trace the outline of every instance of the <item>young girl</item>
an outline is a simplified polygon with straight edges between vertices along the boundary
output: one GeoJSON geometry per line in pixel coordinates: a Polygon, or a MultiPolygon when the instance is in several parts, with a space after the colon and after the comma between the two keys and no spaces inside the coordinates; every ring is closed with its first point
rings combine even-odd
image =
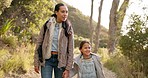
{"type": "Polygon", "coordinates": [[[80,49],[81,54],[74,59],[74,63],[73,67],[70,71],[70,78],[71,78],[75,75],[77,74],[77,78],[105,78],[102,70],[102,66],[100,62],[100,58],[95,54],[91,53],[91,47],[89,42],[87,41],[82,41],[80,44],[79,51],[80,49]]]}

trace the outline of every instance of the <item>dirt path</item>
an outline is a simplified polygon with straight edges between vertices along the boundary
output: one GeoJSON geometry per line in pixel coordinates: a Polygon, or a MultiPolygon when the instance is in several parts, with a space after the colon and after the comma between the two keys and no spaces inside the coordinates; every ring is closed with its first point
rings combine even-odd
{"type": "MultiPolygon", "coordinates": [[[[10,77],[11,76],[7,77],[3,77],[6,78],[41,78],[40,75],[40,74],[35,73],[33,69],[33,67],[29,72],[24,75],[14,75],[10,77]]],[[[108,78],[117,78],[115,73],[111,71],[104,67],[103,68],[105,77],[108,78]]],[[[73,77],[73,78],[77,78],[75,77],[77,76],[73,77]]]]}
{"type": "MultiPolygon", "coordinates": [[[[33,69],[32,68],[29,72],[24,75],[20,75],[16,76],[18,75],[11,77],[4,77],[7,78],[41,78],[40,75],[40,74],[35,73],[33,69]]],[[[115,73],[111,71],[106,68],[103,68],[104,72],[105,78],[117,78],[115,73]]],[[[73,77],[73,78],[77,78],[75,77],[77,76],[73,77]]]]}
{"type": "Polygon", "coordinates": [[[105,78],[117,78],[116,74],[113,72],[104,67],[103,67],[105,78]]]}
{"type": "MultiPolygon", "coordinates": [[[[9,78],[41,78],[40,75],[40,74],[35,73],[32,68],[27,74],[21,76],[15,77],[6,77],[9,78]]],[[[107,69],[108,68],[103,67],[105,78],[117,78],[115,73],[107,69]]],[[[75,77],[77,76],[73,77],[73,78],[77,78],[75,77]]]]}

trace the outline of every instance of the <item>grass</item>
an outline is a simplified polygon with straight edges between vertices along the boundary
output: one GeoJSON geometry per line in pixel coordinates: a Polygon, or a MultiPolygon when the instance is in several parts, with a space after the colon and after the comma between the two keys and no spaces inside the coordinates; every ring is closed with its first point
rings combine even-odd
{"type": "Polygon", "coordinates": [[[4,36],[3,36],[1,40],[2,40],[3,43],[8,44],[6,45],[13,47],[11,48],[16,48],[17,44],[17,38],[14,36],[6,36],[8,37],[4,36]]]}
{"type": "Polygon", "coordinates": [[[136,72],[136,75],[133,74],[134,70],[133,71],[133,67],[130,61],[130,60],[120,53],[120,51],[118,51],[112,55],[108,55],[108,52],[106,50],[102,49],[99,50],[101,50],[99,54],[101,54],[103,63],[104,63],[104,67],[105,67],[114,72],[117,74],[117,78],[146,78],[144,74],[141,72],[136,72]]]}
{"type": "Polygon", "coordinates": [[[2,59],[6,61],[4,61],[0,60],[1,61],[0,68],[0,76],[2,76],[5,74],[3,73],[8,74],[14,73],[17,74],[23,74],[27,72],[32,67],[33,59],[34,49],[34,45],[28,44],[25,46],[23,45],[18,47],[17,46],[18,50],[14,50],[14,52],[11,52],[11,55],[8,50],[0,50],[0,57],[1,55],[0,59],[2,59]],[[7,60],[5,60],[6,58],[7,60]]]}
{"type": "MultiPolygon", "coordinates": [[[[33,58],[35,45],[33,43],[32,45],[28,43],[26,44],[27,43],[23,44],[23,42],[21,45],[16,47],[15,50],[11,51],[11,53],[8,52],[10,52],[9,50],[5,50],[5,49],[0,50],[0,78],[3,78],[4,76],[4,74],[8,74],[12,73],[19,74],[24,74],[29,71],[29,70],[33,65],[33,58]]],[[[105,48],[100,48],[97,53],[98,53],[101,58],[101,61],[105,67],[114,72],[117,74],[118,78],[136,78],[133,75],[132,66],[130,62],[125,56],[120,53],[120,51],[118,51],[112,55],[108,55],[108,50],[105,48]]],[[[144,78],[144,74],[140,72],[138,72],[138,78],[144,78]]],[[[78,48],[78,47],[74,49],[74,54],[79,54],[80,52],[78,48]]]]}

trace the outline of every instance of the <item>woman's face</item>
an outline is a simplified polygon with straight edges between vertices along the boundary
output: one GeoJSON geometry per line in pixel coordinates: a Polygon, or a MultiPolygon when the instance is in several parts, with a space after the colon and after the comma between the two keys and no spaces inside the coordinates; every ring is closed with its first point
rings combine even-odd
{"type": "Polygon", "coordinates": [[[82,53],[84,57],[88,57],[89,56],[91,51],[91,47],[90,44],[86,43],[84,43],[84,44],[80,50],[82,53]]]}
{"type": "Polygon", "coordinates": [[[62,21],[66,21],[66,20],[68,16],[68,10],[67,6],[60,6],[59,9],[59,11],[56,11],[57,18],[57,22],[61,23],[62,21]]]}

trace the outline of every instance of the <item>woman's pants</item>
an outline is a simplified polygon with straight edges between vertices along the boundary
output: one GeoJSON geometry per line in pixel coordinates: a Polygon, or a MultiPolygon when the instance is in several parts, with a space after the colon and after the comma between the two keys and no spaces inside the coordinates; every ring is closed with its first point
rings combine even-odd
{"type": "Polygon", "coordinates": [[[44,68],[42,65],[41,70],[41,77],[44,78],[52,78],[52,73],[54,69],[54,78],[62,78],[62,75],[64,71],[64,68],[58,68],[58,58],[57,60],[58,56],[59,55],[52,55],[51,58],[47,59],[46,60],[44,68]]]}

